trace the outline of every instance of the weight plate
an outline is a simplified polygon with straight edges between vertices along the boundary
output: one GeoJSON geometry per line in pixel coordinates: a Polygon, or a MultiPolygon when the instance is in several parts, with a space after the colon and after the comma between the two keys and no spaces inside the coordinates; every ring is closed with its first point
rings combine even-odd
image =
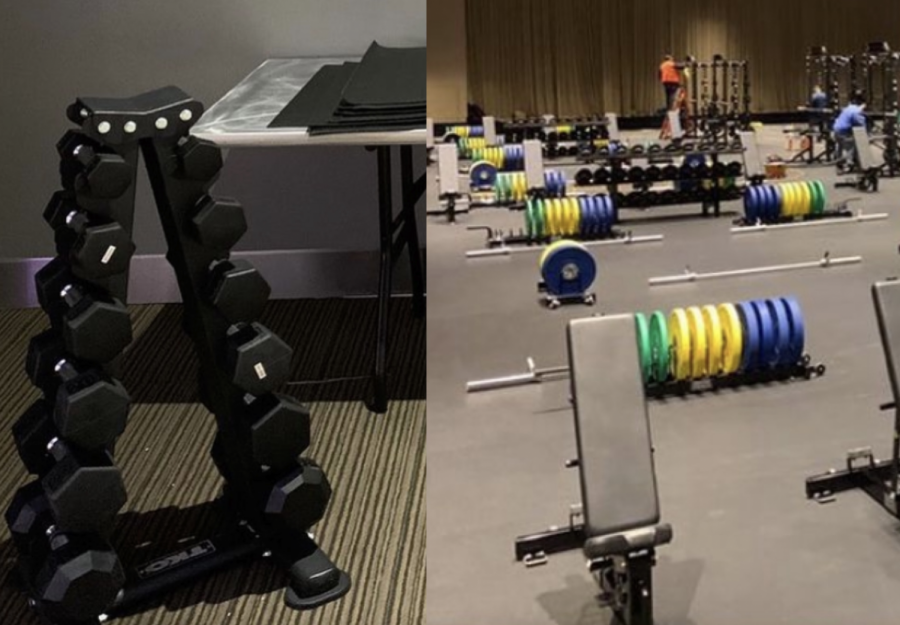
{"type": "Polygon", "coordinates": [[[533,214],[535,231],[538,238],[543,238],[547,236],[546,227],[546,201],[541,198],[537,199],[535,209],[533,214]]]}
{"type": "Polygon", "coordinates": [[[600,198],[602,209],[602,233],[605,237],[611,234],[613,226],[614,214],[611,200],[609,196],[603,194],[600,198]]]}
{"type": "Polygon", "coordinates": [[[604,212],[604,208],[601,196],[594,196],[592,199],[593,208],[595,217],[595,223],[594,236],[599,237],[603,235],[604,212]]]}
{"type": "Polygon", "coordinates": [[[782,187],[779,185],[770,185],[771,194],[774,199],[771,209],[771,213],[775,216],[776,220],[782,213],[784,204],[784,195],[782,187]]]}
{"type": "Polygon", "coordinates": [[[472,164],[470,168],[470,183],[473,188],[480,189],[493,187],[496,181],[497,173],[497,169],[490,163],[486,161],[479,161],[472,164]]]}
{"type": "Polygon", "coordinates": [[[693,379],[699,379],[706,377],[709,354],[707,335],[707,331],[704,320],[703,314],[700,307],[690,307],[686,310],[688,318],[690,330],[691,354],[691,375],[693,379]]]}
{"type": "Polygon", "coordinates": [[[583,239],[588,239],[591,235],[591,220],[590,209],[588,200],[591,199],[587,196],[578,197],[578,211],[580,216],[579,219],[581,226],[579,230],[579,236],[583,239]]]}
{"type": "Polygon", "coordinates": [[[723,355],[724,338],[722,325],[717,308],[711,305],[706,305],[701,308],[706,329],[707,349],[708,349],[707,374],[711,376],[718,376],[724,370],[723,355]]]}
{"type": "Polygon", "coordinates": [[[767,201],[767,213],[770,221],[778,221],[780,215],[781,205],[782,203],[781,198],[775,186],[771,185],[766,185],[767,201]]]}
{"type": "Polygon", "coordinates": [[[778,361],[776,351],[776,331],[775,320],[771,314],[765,301],[763,300],[755,300],[750,303],[756,312],[760,331],[759,350],[758,365],[763,369],[768,369],[774,367],[778,361]]]}
{"type": "Polygon", "coordinates": [[[668,328],[670,339],[670,370],[675,380],[682,381],[689,379],[692,371],[691,354],[691,342],[688,316],[684,309],[677,308],[672,310],[669,317],[668,328]]]}
{"type": "Polygon", "coordinates": [[[744,196],[744,205],[745,221],[749,224],[755,224],[759,217],[758,207],[759,191],[757,186],[749,186],[744,196]]]}
{"type": "Polygon", "coordinates": [[[765,301],[771,316],[774,321],[775,333],[775,363],[778,367],[790,364],[791,328],[789,313],[783,302],[779,299],[770,299],[765,301]]]}
{"type": "Polygon", "coordinates": [[[574,237],[579,236],[581,225],[581,212],[579,202],[577,197],[571,197],[566,199],[569,206],[569,236],[574,237]]]}
{"type": "Polygon", "coordinates": [[[743,335],[741,320],[736,307],[728,302],[718,305],[718,311],[722,329],[723,344],[722,351],[722,372],[727,375],[738,372],[741,367],[743,343],[742,339],[743,335]]]}
{"type": "Polygon", "coordinates": [[[757,370],[759,361],[760,349],[760,330],[758,317],[754,308],[750,302],[740,302],[736,306],[741,322],[742,350],[741,361],[739,371],[743,373],[751,372],[757,370]]]}
{"type": "Polygon", "coordinates": [[[558,201],[554,198],[549,198],[545,200],[546,209],[545,214],[546,221],[545,224],[545,235],[552,237],[557,235],[557,215],[558,201]]]}
{"type": "Polygon", "coordinates": [[[662,383],[667,380],[669,373],[670,350],[668,326],[665,315],[660,311],[656,311],[651,316],[649,324],[650,339],[652,352],[653,376],[656,382],[662,383]]]}
{"type": "Polygon", "coordinates": [[[573,198],[563,198],[562,201],[563,212],[562,227],[562,232],[563,236],[570,237],[575,236],[577,230],[574,228],[577,218],[576,214],[577,210],[572,202],[573,198]]]}
{"type": "Polygon", "coordinates": [[[808,215],[811,211],[811,196],[808,183],[804,181],[797,184],[797,186],[799,193],[799,199],[797,215],[802,216],[808,215]]]}
{"type": "Polygon", "coordinates": [[[827,203],[827,195],[825,185],[821,181],[817,180],[814,183],[819,192],[820,201],[817,210],[817,214],[822,214],[825,210],[827,203]]]}
{"type": "Polygon", "coordinates": [[[595,280],[597,271],[596,262],[586,247],[574,241],[564,240],[547,247],[541,257],[540,268],[545,287],[548,293],[556,296],[581,294],[588,291],[595,280]]]}
{"type": "Polygon", "coordinates": [[[649,333],[649,324],[645,315],[641,313],[636,313],[634,315],[637,333],[637,345],[643,380],[646,385],[650,381],[653,370],[652,352],[649,333]]]}
{"type": "Polygon", "coordinates": [[[799,362],[803,356],[805,337],[805,325],[801,308],[797,299],[793,297],[785,297],[780,299],[787,310],[791,329],[790,336],[790,341],[789,354],[784,364],[794,364],[799,362]]]}
{"type": "Polygon", "coordinates": [[[534,219],[534,213],[536,201],[530,198],[526,201],[525,216],[525,224],[526,234],[530,240],[536,237],[536,233],[534,219]]]}

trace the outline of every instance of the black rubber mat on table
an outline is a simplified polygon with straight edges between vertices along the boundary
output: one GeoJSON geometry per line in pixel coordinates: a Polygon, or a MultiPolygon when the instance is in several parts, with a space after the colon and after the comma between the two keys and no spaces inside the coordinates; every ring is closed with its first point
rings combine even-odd
{"type": "Polygon", "coordinates": [[[387,48],[373,43],[360,63],[324,66],[287,105],[269,125],[274,128],[305,127],[311,135],[338,133],[392,131],[423,128],[426,113],[425,48],[387,48]]]}

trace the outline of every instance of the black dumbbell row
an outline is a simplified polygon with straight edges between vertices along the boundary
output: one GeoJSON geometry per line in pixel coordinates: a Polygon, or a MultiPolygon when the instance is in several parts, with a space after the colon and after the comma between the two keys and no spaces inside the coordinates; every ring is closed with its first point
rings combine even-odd
{"type": "Polygon", "coordinates": [[[705,180],[730,177],[738,177],[742,175],[743,169],[742,164],[736,161],[729,163],[718,162],[710,164],[704,162],[692,161],[678,166],[671,164],[662,166],[658,165],[619,167],[609,165],[592,170],[585,168],[580,169],[575,175],[576,185],[583,186],[633,183],[638,184],[663,181],[692,180],[705,180]]]}
{"type": "MultiPolygon", "coordinates": [[[[19,551],[22,576],[39,611],[52,622],[68,623],[93,621],[113,604],[125,581],[122,566],[108,539],[127,497],[121,475],[113,461],[114,447],[127,422],[131,399],[115,376],[115,361],[132,340],[131,322],[124,303],[109,292],[109,280],[127,271],[134,248],[129,231],[114,220],[110,202],[133,188],[135,172],[119,154],[76,131],[69,131],[60,142],[62,190],[54,194],[43,215],[55,232],[58,256],[35,275],[38,300],[51,321],[51,328],[31,340],[25,370],[44,396],[29,407],[12,429],[21,461],[37,478],[18,492],[5,516],[19,551]]],[[[295,399],[272,392],[289,377],[292,349],[257,321],[271,292],[268,284],[247,261],[229,259],[228,252],[247,229],[241,204],[201,195],[186,227],[204,248],[215,251],[218,258],[210,267],[204,295],[230,326],[223,340],[227,357],[222,369],[245,396],[246,443],[255,464],[252,480],[259,494],[257,503],[273,526],[304,533],[323,516],[332,491],[323,472],[311,461],[298,459],[309,444],[309,414],[295,399]]],[[[217,147],[188,137],[179,143],[177,163],[169,164],[171,175],[204,182],[208,190],[223,164],[217,147]]]]}

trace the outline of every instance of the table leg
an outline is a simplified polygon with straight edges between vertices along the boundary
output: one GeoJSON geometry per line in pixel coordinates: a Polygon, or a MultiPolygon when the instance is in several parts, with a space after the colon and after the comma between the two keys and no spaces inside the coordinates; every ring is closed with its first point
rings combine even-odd
{"type": "Polygon", "coordinates": [[[401,147],[401,164],[403,187],[403,225],[405,242],[409,252],[413,298],[413,311],[416,316],[421,317],[425,315],[426,306],[425,301],[423,266],[419,242],[416,213],[416,203],[423,194],[416,189],[417,184],[413,179],[413,146],[406,145],[401,147]]]}
{"type": "Polygon", "coordinates": [[[377,155],[380,250],[378,294],[378,309],[375,361],[372,379],[373,394],[367,406],[372,412],[383,413],[387,411],[387,392],[386,365],[388,344],[389,314],[392,280],[393,214],[392,184],[391,175],[391,154],[389,146],[380,146],[376,148],[377,155]]]}

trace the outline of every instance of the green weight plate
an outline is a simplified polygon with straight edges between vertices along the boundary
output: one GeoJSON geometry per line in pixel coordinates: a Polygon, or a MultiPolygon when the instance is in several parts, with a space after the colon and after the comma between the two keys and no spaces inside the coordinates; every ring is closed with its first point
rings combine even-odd
{"type": "Polygon", "coordinates": [[[670,349],[669,341],[668,322],[665,314],[661,311],[657,311],[652,314],[649,323],[649,335],[651,350],[651,360],[653,364],[653,378],[656,382],[661,383],[667,380],[669,373],[670,349]]]}
{"type": "Polygon", "coordinates": [[[498,199],[502,202],[508,202],[511,194],[509,175],[504,173],[499,175],[498,179],[500,188],[499,195],[498,199]]]}
{"type": "Polygon", "coordinates": [[[526,201],[525,218],[526,233],[529,239],[533,239],[535,235],[534,218],[533,214],[535,206],[535,200],[530,198],[526,201]]]}
{"type": "Polygon", "coordinates": [[[535,231],[536,237],[543,238],[545,230],[544,225],[546,220],[545,215],[545,204],[544,200],[539,198],[536,201],[535,209],[533,214],[535,231]]]}
{"type": "Polygon", "coordinates": [[[652,353],[650,341],[648,320],[644,314],[636,312],[634,316],[635,320],[637,333],[637,343],[640,365],[643,376],[644,384],[648,383],[652,376],[653,372],[653,368],[652,353]]]}
{"type": "Polygon", "coordinates": [[[822,214],[825,210],[827,201],[826,194],[826,190],[824,184],[818,180],[814,180],[813,185],[817,191],[819,199],[817,206],[815,208],[815,212],[818,214],[822,214]]]}

